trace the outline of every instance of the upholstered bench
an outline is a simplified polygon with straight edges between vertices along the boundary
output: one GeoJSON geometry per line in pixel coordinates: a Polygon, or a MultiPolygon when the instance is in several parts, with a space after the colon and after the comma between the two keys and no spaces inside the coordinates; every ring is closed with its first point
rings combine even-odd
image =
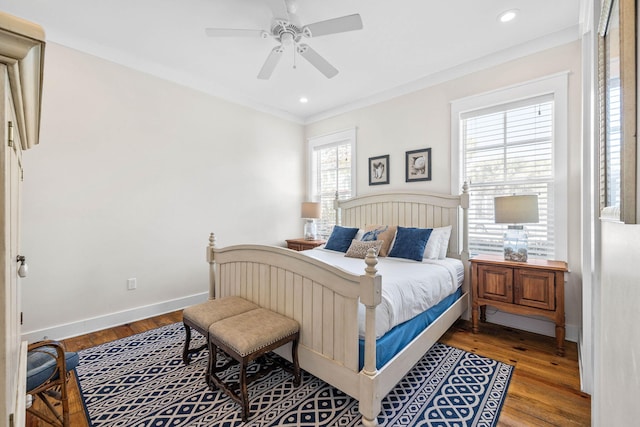
{"type": "Polygon", "coordinates": [[[191,355],[198,352],[207,347],[206,343],[198,348],[190,349],[191,333],[191,327],[207,338],[209,326],[220,320],[246,312],[258,308],[257,305],[241,297],[232,296],[207,301],[199,304],[188,307],[183,310],[183,322],[186,334],[183,352],[183,361],[185,365],[189,364],[191,355]]]}
{"type": "Polygon", "coordinates": [[[247,378],[247,367],[248,363],[287,343],[292,341],[292,354],[293,368],[289,368],[285,363],[277,364],[294,375],[294,385],[298,386],[300,382],[300,371],[297,353],[297,348],[299,337],[299,324],[294,320],[264,308],[257,308],[213,323],[208,329],[209,349],[208,384],[217,386],[242,406],[242,419],[245,423],[249,416],[249,406],[247,386],[253,381],[265,375],[277,366],[273,364],[247,378]],[[240,362],[239,383],[231,385],[225,383],[218,377],[217,373],[224,371],[235,362],[240,362]],[[219,348],[233,359],[221,367],[217,367],[217,352],[219,348]],[[239,395],[235,390],[239,389],[239,395]]]}

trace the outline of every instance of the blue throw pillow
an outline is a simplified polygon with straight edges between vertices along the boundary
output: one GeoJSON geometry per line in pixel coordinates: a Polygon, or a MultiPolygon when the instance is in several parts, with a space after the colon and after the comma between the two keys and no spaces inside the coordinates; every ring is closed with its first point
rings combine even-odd
{"type": "Polygon", "coordinates": [[[358,231],[358,228],[341,227],[336,225],[333,230],[331,235],[328,240],[324,248],[327,249],[343,252],[343,253],[347,251],[351,243],[358,231]]]}
{"type": "Polygon", "coordinates": [[[422,261],[425,248],[432,231],[432,229],[419,228],[407,228],[398,226],[395,241],[391,250],[388,256],[408,259],[418,261],[422,261]]]}

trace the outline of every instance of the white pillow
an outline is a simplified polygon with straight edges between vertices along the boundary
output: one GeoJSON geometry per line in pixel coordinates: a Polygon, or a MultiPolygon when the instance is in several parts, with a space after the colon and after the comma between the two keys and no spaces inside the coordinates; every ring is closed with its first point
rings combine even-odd
{"type": "Polygon", "coordinates": [[[437,229],[432,229],[432,231],[427,242],[423,256],[424,259],[438,259],[439,253],[439,248],[440,244],[438,235],[441,234],[436,232],[437,229]]]}
{"type": "Polygon", "coordinates": [[[433,228],[432,232],[428,240],[423,256],[426,259],[442,259],[446,258],[447,249],[451,231],[451,225],[444,227],[433,228]]]}
{"type": "Polygon", "coordinates": [[[450,225],[448,226],[439,228],[440,232],[440,241],[439,254],[438,259],[446,259],[447,251],[451,234],[452,226],[450,225]]]}

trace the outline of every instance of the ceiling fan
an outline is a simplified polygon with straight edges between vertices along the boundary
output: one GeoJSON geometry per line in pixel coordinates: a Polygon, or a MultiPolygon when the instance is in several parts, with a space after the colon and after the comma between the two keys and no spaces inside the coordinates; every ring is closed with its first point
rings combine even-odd
{"type": "Polygon", "coordinates": [[[362,29],[363,25],[359,14],[354,14],[322,21],[302,26],[296,13],[297,7],[295,0],[266,0],[273,12],[273,17],[269,31],[249,29],[205,28],[205,34],[210,37],[259,37],[263,39],[272,38],[280,44],[272,49],[258,74],[257,79],[268,80],[271,76],[286,49],[293,47],[294,51],[304,58],[329,79],[338,74],[338,70],[308,45],[300,42],[303,37],[309,38],[362,29]]]}

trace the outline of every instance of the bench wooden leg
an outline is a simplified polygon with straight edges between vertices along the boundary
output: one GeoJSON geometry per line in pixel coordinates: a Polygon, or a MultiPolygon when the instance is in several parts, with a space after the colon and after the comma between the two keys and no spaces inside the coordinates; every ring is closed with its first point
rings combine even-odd
{"type": "Polygon", "coordinates": [[[241,396],[242,412],[242,418],[243,422],[247,422],[249,415],[249,404],[247,384],[247,379],[246,375],[247,367],[247,361],[245,357],[241,362],[240,371],[240,382],[241,396]]]}
{"type": "Polygon", "coordinates": [[[189,325],[185,324],[183,324],[185,329],[185,340],[183,352],[182,356],[183,362],[185,365],[189,365],[190,360],[189,353],[189,349],[191,338],[191,329],[189,325]]]}
{"type": "Polygon", "coordinates": [[[208,361],[206,369],[205,377],[207,385],[212,389],[215,387],[215,383],[212,380],[211,376],[215,375],[217,363],[217,346],[210,341],[208,342],[209,354],[208,361]]]}
{"type": "MultiPolygon", "coordinates": [[[[189,365],[190,361],[191,355],[199,352],[208,346],[206,343],[197,348],[191,349],[189,348],[190,346],[192,334],[191,331],[191,326],[186,322],[182,322],[185,330],[185,340],[182,357],[184,365],[189,365]]],[[[202,333],[202,332],[196,328],[197,331],[202,333]]],[[[204,335],[206,338],[206,332],[204,335]]]]}
{"type": "Polygon", "coordinates": [[[297,349],[299,340],[298,336],[292,341],[292,354],[294,381],[294,386],[299,386],[301,381],[299,362],[297,349]]]}

